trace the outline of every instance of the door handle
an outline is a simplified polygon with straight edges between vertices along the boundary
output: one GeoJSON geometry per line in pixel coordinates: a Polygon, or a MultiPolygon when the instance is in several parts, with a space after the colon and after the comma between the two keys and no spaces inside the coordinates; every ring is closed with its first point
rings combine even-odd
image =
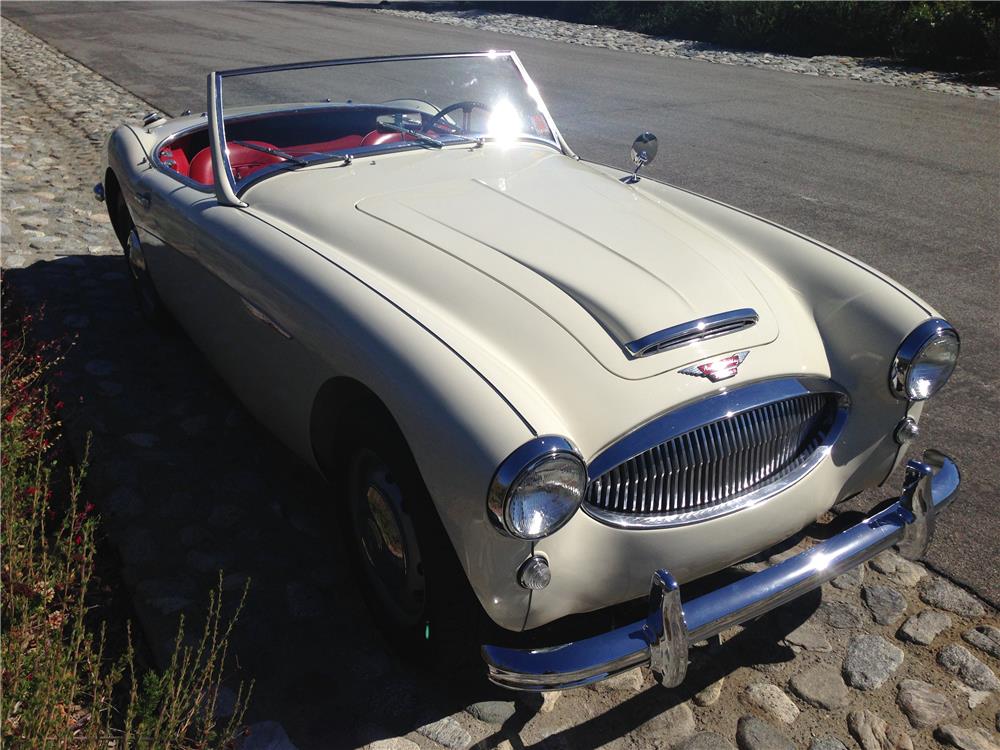
{"type": "Polygon", "coordinates": [[[274,321],[270,316],[258,307],[246,299],[242,297],[240,299],[246,313],[256,321],[270,327],[286,339],[291,339],[292,335],[274,321]]]}
{"type": "Polygon", "coordinates": [[[144,209],[149,209],[151,202],[151,194],[148,192],[135,192],[135,197],[140,206],[144,209]]]}

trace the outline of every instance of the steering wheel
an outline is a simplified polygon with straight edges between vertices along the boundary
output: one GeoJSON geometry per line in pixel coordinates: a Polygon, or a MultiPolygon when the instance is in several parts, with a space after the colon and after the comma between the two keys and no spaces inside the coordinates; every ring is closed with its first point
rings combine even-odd
{"type": "MultiPolygon", "coordinates": [[[[457,110],[462,109],[463,115],[461,130],[467,132],[471,123],[471,114],[474,109],[481,109],[487,112],[491,112],[491,108],[487,105],[481,102],[472,100],[465,100],[447,106],[431,117],[423,127],[423,132],[427,133],[440,124],[444,117],[457,110]]],[[[451,127],[453,132],[457,130],[455,127],[451,127]]]]}

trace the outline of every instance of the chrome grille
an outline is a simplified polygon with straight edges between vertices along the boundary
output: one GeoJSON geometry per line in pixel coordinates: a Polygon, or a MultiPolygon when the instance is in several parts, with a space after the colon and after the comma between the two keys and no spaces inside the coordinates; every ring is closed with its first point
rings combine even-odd
{"type": "Polygon", "coordinates": [[[764,404],[692,429],[654,446],[606,471],[591,482],[584,502],[599,515],[625,515],[636,518],[653,517],[668,521],[681,516],[694,520],[715,515],[749,494],[795,472],[804,466],[824,442],[835,421],[838,409],[838,395],[830,393],[811,393],[764,404]]]}

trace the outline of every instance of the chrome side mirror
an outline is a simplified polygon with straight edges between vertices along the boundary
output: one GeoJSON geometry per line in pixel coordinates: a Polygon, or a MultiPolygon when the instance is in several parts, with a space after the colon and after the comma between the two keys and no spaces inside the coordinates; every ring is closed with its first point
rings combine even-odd
{"type": "Polygon", "coordinates": [[[631,147],[630,156],[632,162],[635,168],[629,182],[633,183],[638,181],[637,173],[640,169],[653,161],[657,153],[658,147],[657,137],[653,134],[649,132],[644,132],[636,138],[631,147]]]}

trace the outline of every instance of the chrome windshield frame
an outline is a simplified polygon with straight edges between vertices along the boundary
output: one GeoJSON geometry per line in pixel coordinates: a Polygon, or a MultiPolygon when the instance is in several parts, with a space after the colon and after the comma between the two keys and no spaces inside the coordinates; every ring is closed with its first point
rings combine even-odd
{"type": "MultiPolygon", "coordinates": [[[[288,170],[283,167],[268,169],[262,174],[237,182],[233,174],[226,148],[225,115],[223,107],[223,79],[250,75],[353,65],[438,59],[485,58],[491,59],[506,58],[510,60],[521,77],[529,95],[536,104],[552,135],[556,146],[565,155],[578,159],[562,135],[543,100],[537,87],[513,50],[491,50],[478,52],[435,53],[336,59],[261,66],[214,71],[207,76],[209,134],[214,166],[215,193],[220,203],[235,206],[246,206],[240,197],[249,187],[261,178],[288,170]]],[[[366,151],[364,155],[427,147],[417,143],[404,143],[375,147],[374,151],[366,151]]],[[[468,141],[457,141],[451,145],[468,147],[468,141]]],[[[538,144],[542,139],[524,139],[538,144]]],[[[320,157],[312,163],[321,163],[325,160],[320,157]]]]}

